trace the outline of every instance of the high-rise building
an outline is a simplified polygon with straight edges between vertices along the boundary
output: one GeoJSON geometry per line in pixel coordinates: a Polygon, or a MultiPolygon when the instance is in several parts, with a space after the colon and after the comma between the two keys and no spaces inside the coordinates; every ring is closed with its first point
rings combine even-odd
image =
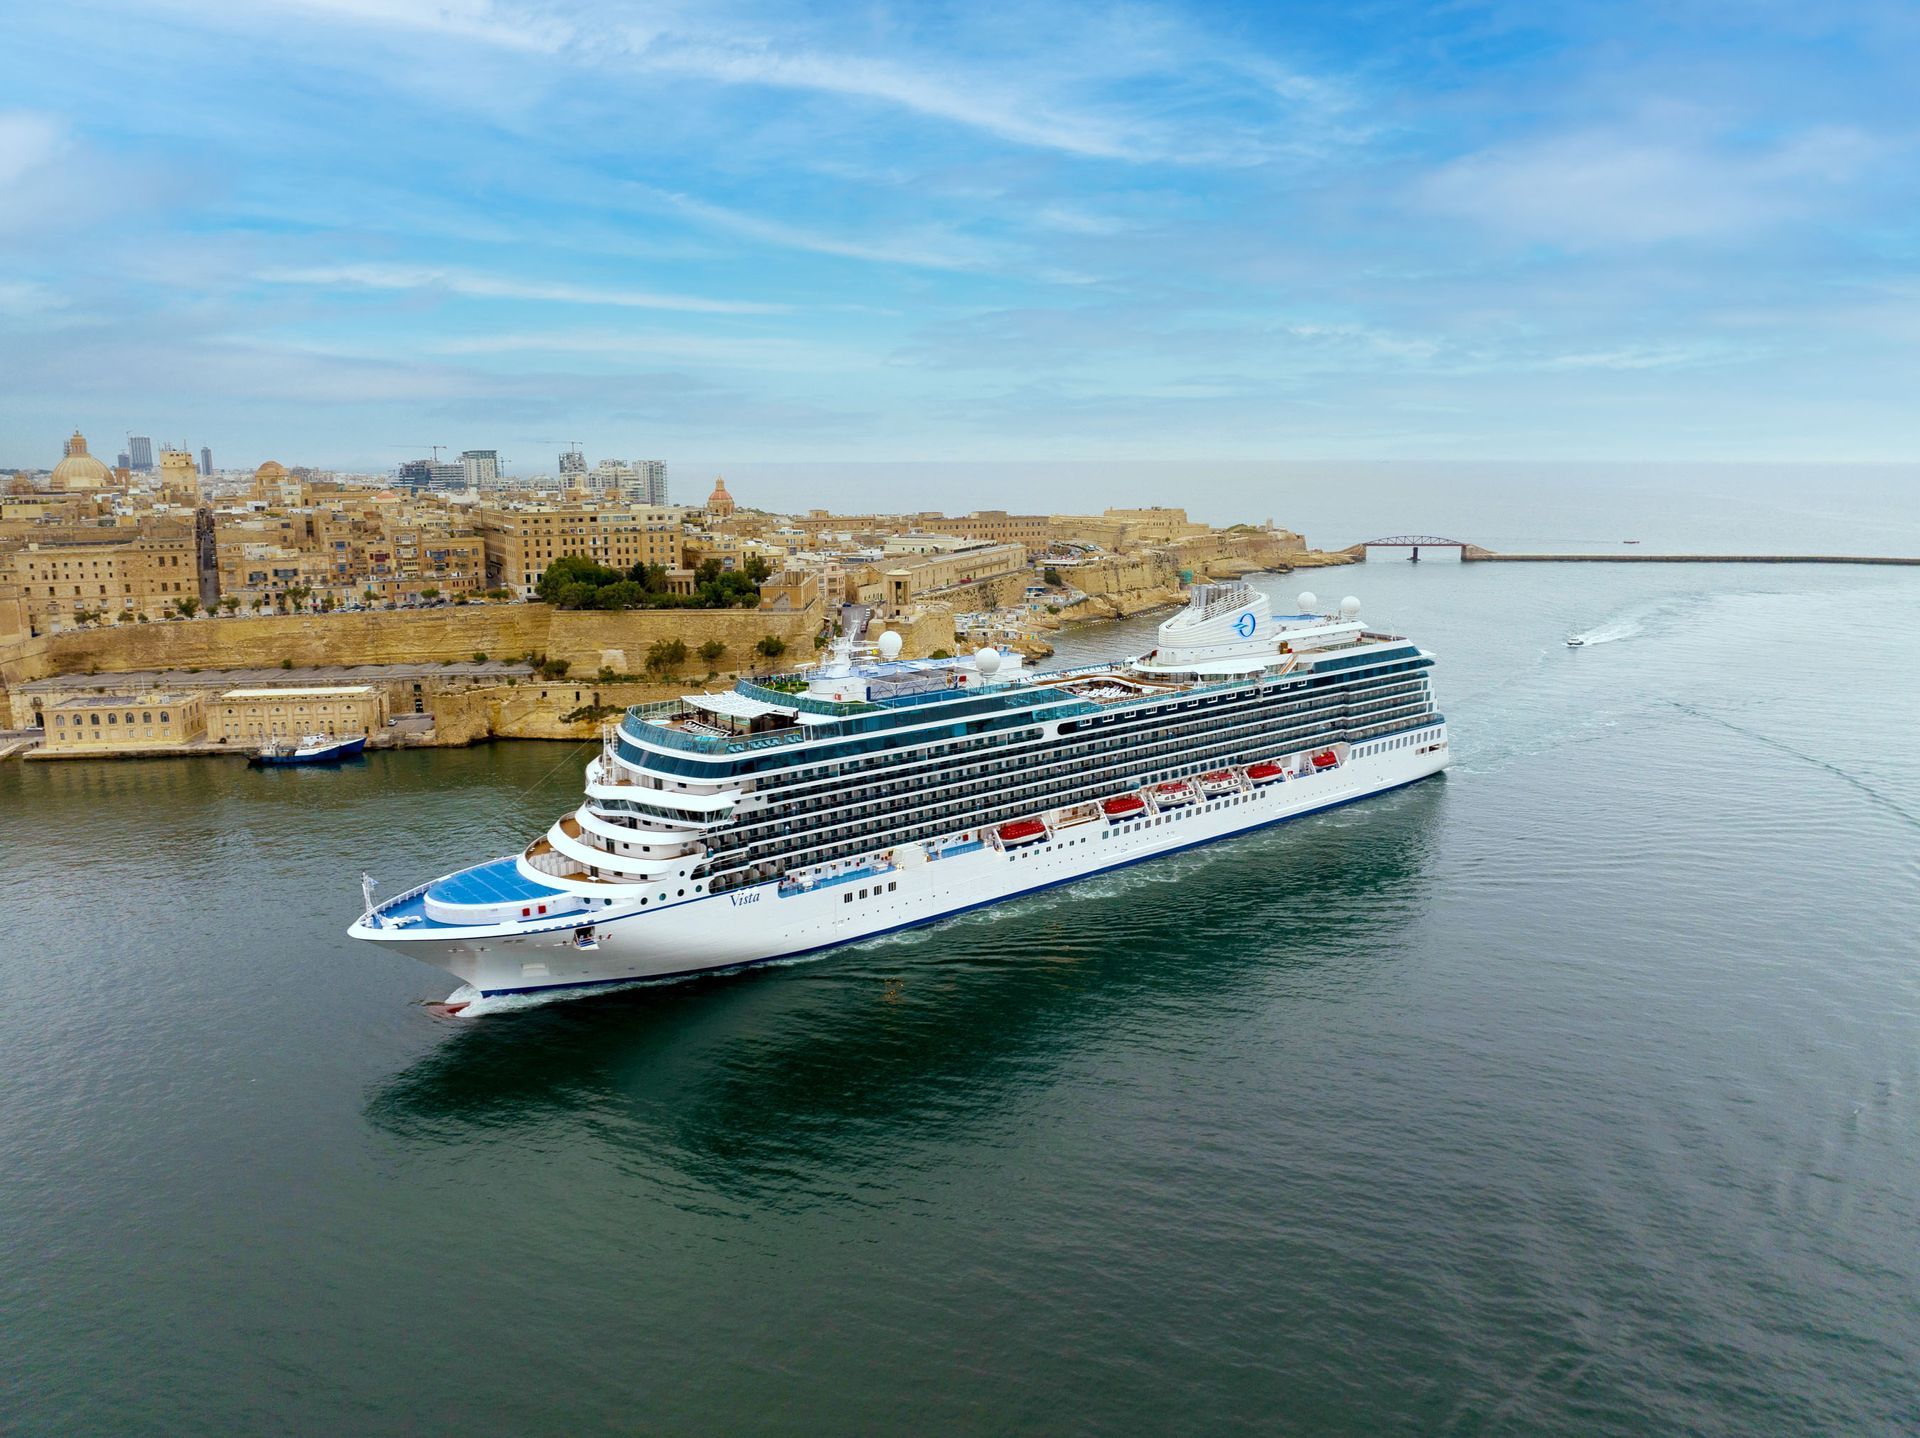
{"type": "Polygon", "coordinates": [[[398,487],[419,491],[432,488],[433,479],[433,462],[425,459],[403,461],[397,468],[396,481],[398,487]]]}
{"type": "Polygon", "coordinates": [[[466,483],[466,471],[463,463],[452,461],[442,462],[436,461],[431,463],[432,487],[436,490],[456,490],[464,487],[466,483]]]}
{"type": "Polygon", "coordinates": [[[201,476],[211,476],[213,472],[212,460],[210,447],[203,446],[200,452],[199,463],[201,476]]]}
{"type": "Polygon", "coordinates": [[[465,486],[476,489],[496,485],[500,476],[498,452],[494,450],[470,450],[462,452],[461,459],[465,486]]]}
{"type": "Polygon", "coordinates": [[[585,476],[587,469],[583,451],[576,446],[562,452],[559,457],[559,472],[564,483],[569,476],[585,476]]]}
{"type": "Polygon", "coordinates": [[[129,436],[129,466],[132,470],[140,472],[152,471],[154,465],[152,442],[149,436],[129,436]]]}
{"type": "Polygon", "coordinates": [[[118,453],[116,464],[117,468],[123,470],[130,470],[131,466],[130,457],[127,452],[123,451],[118,453]]]}
{"type": "Polygon", "coordinates": [[[635,475],[635,492],[632,497],[638,502],[653,506],[664,506],[669,504],[665,464],[658,460],[640,460],[634,462],[632,468],[635,475]]]}

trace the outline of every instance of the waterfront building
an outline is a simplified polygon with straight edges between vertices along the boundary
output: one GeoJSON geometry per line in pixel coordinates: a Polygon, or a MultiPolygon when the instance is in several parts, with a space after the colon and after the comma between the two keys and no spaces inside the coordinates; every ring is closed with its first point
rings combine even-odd
{"type": "Polygon", "coordinates": [[[183,692],[145,692],[73,695],[51,706],[45,712],[44,743],[53,751],[132,749],[185,745],[205,736],[205,703],[200,695],[183,692]]]}
{"type": "Polygon", "coordinates": [[[370,737],[387,726],[388,706],[385,694],[373,685],[346,685],[338,686],[283,686],[231,689],[221,694],[207,709],[208,738],[214,743],[253,745],[273,739],[295,739],[311,734],[370,737]]]}
{"type": "Polygon", "coordinates": [[[152,441],[148,436],[129,436],[128,442],[129,468],[135,472],[148,472],[154,468],[152,441]]]}
{"type": "Polygon", "coordinates": [[[626,570],[642,563],[672,570],[682,566],[682,528],[679,512],[668,508],[603,506],[585,503],[484,504],[475,511],[474,524],[484,545],[487,586],[506,588],[531,599],[549,562],[565,555],[579,555],[613,569],[626,570]]]}
{"type": "Polygon", "coordinates": [[[69,698],[172,690],[193,695],[205,705],[215,706],[223,694],[236,689],[329,689],[350,686],[372,687],[384,697],[387,715],[426,715],[437,697],[513,684],[533,692],[534,669],[523,661],[461,659],[452,663],[373,664],[213,669],[167,669],[92,675],[71,673],[15,683],[6,690],[12,727],[19,729],[47,728],[52,711],[69,698]]]}
{"type": "Polygon", "coordinates": [[[474,489],[489,488],[496,484],[500,477],[498,452],[494,450],[467,450],[462,453],[460,462],[462,467],[464,487],[474,489]]]}

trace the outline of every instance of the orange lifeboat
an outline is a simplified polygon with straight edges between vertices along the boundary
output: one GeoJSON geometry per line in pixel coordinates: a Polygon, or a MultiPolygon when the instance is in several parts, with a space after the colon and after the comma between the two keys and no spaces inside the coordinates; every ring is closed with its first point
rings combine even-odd
{"type": "Polygon", "coordinates": [[[1272,783],[1282,778],[1284,771],[1280,765],[1272,762],[1261,762],[1248,767],[1246,772],[1250,781],[1257,786],[1272,783]]]}
{"type": "Polygon", "coordinates": [[[1312,763],[1315,769],[1326,769],[1336,766],[1338,762],[1338,757],[1334,750],[1328,749],[1315,754],[1312,758],[1312,763]]]}
{"type": "Polygon", "coordinates": [[[1044,837],[1047,831],[1044,823],[1038,819],[1021,819],[1000,826],[997,833],[1003,847],[1014,847],[1033,842],[1044,837]]]}
{"type": "Polygon", "coordinates": [[[1109,798],[1103,801],[1102,808],[1107,818],[1114,820],[1123,820],[1141,815],[1146,811],[1145,801],[1137,795],[1130,794],[1109,798]]]}

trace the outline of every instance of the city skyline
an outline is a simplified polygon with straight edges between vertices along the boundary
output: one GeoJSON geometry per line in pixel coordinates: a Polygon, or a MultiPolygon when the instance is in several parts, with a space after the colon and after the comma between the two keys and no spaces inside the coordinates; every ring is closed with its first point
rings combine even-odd
{"type": "Polygon", "coordinates": [[[659,454],[683,473],[761,461],[1162,459],[1904,460],[1916,446],[1911,132],[1905,90],[1920,27],[1877,7],[1380,6],[1350,15],[1193,5],[988,16],[918,9],[827,9],[804,21],[743,7],[637,19],[603,6],[306,0],[275,6],[79,3],[14,19],[0,117],[0,341],[14,361],[0,406],[0,452],[31,459],[68,431],[207,435],[233,456],[390,471],[410,433],[494,446],[514,471],[546,472],[574,435],[590,455],[659,454]]]}

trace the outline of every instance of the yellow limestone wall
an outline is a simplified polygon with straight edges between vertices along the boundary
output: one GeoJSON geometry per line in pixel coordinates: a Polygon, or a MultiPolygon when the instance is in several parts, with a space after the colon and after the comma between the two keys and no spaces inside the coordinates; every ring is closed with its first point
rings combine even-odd
{"type": "Polygon", "coordinates": [[[729,647],[720,669],[746,668],[754,662],[753,647],[766,633],[780,636],[788,646],[782,665],[810,656],[823,611],[692,610],[556,611],[542,604],[450,606],[423,612],[385,611],[298,616],[241,617],[109,626],[23,640],[0,650],[0,685],[58,674],[168,668],[205,669],[376,663],[435,662],[485,653],[496,660],[532,653],[566,661],[577,671],[639,672],[654,641],[678,638],[691,650],[716,637],[729,647]]]}

